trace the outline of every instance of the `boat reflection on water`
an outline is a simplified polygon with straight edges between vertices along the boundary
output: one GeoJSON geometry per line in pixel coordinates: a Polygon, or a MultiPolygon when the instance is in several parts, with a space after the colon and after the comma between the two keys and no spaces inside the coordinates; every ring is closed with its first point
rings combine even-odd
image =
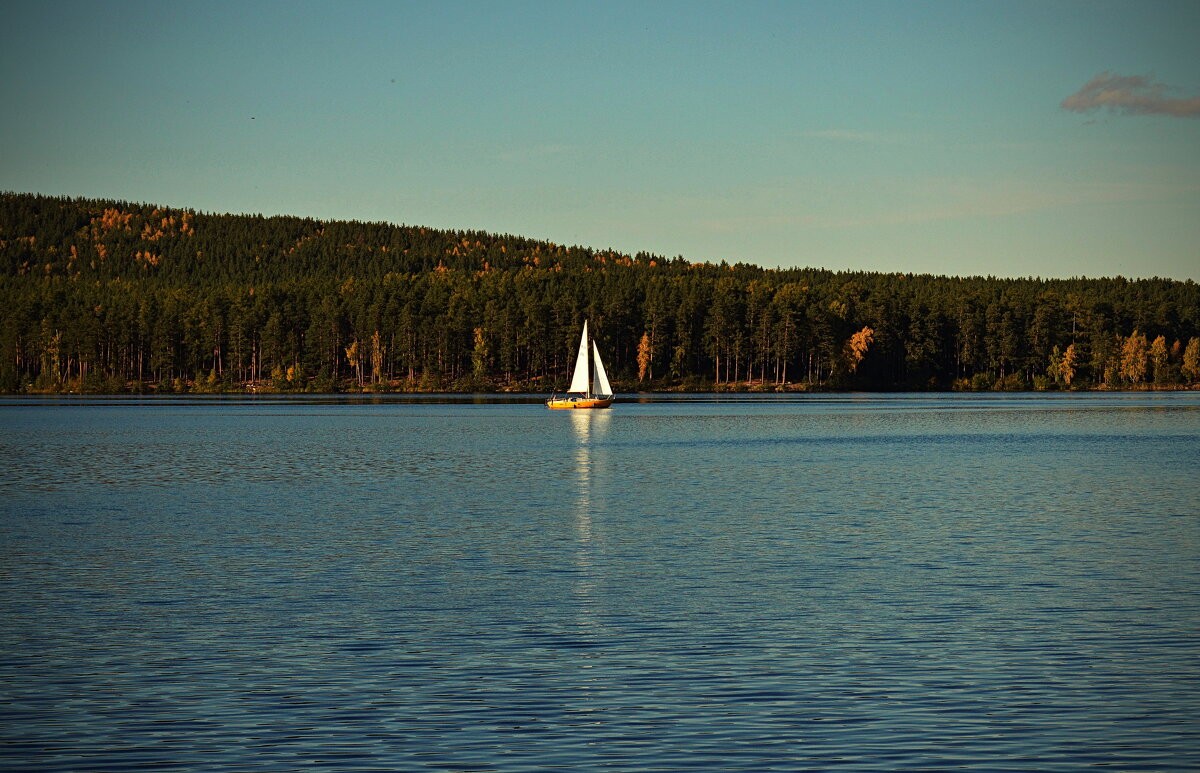
{"type": "Polygon", "coordinates": [[[569,414],[576,447],[574,456],[575,468],[575,496],[574,523],[576,535],[576,547],[574,561],[577,580],[574,591],[579,607],[579,623],[582,629],[592,633],[597,632],[596,609],[599,598],[596,587],[600,572],[597,552],[603,550],[603,524],[594,524],[593,515],[604,512],[607,506],[606,486],[607,474],[607,451],[604,446],[611,414],[607,411],[573,411],[569,414]]]}

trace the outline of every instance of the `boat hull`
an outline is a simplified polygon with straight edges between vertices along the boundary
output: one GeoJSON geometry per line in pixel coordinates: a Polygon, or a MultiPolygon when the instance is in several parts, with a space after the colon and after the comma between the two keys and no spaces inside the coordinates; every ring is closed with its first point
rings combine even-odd
{"type": "Polygon", "coordinates": [[[580,409],[601,409],[610,407],[613,402],[612,398],[556,398],[548,400],[546,404],[549,409],[567,409],[571,410],[580,409]]]}

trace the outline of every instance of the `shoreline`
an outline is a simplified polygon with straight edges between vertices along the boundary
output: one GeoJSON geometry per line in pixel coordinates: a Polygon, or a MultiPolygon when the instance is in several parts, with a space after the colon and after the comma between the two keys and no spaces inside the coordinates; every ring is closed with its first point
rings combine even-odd
{"type": "MultiPolygon", "coordinates": [[[[0,396],[125,396],[160,397],[209,395],[214,396],[299,396],[444,395],[464,396],[481,395],[507,396],[551,395],[562,392],[531,384],[505,386],[483,385],[479,388],[457,389],[406,388],[401,385],[346,385],[335,389],[301,388],[281,388],[269,382],[248,382],[233,387],[217,388],[190,382],[163,390],[159,385],[130,383],[122,390],[81,388],[82,385],[66,385],[60,389],[31,388],[18,391],[0,391],[0,396]]],[[[616,388],[616,394],[625,396],[692,394],[702,395],[861,394],[1057,394],[1179,392],[1200,391],[1200,384],[1085,385],[1066,388],[1055,387],[995,388],[983,389],[955,388],[895,389],[883,390],[839,388],[801,383],[796,384],[768,385],[740,383],[678,385],[646,389],[616,388]]]]}

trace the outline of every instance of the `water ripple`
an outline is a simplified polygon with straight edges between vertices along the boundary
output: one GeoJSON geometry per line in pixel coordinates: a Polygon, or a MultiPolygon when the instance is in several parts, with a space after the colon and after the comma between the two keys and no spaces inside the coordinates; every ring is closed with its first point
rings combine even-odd
{"type": "Polygon", "coordinates": [[[534,405],[221,401],[44,404],[17,400],[0,405],[0,615],[0,767],[33,771],[216,770],[722,770],[1200,769],[1200,652],[1194,636],[1200,622],[1200,398],[951,399],[856,398],[625,404],[603,416],[563,418],[534,405]]]}

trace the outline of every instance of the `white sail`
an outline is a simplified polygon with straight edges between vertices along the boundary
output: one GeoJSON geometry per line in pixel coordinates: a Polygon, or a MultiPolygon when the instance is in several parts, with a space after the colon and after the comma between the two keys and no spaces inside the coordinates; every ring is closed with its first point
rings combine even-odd
{"type": "Polygon", "coordinates": [[[567,391],[571,393],[582,393],[586,394],[589,390],[588,344],[587,331],[587,322],[585,319],[582,337],[571,383],[567,391]]]}
{"type": "Polygon", "coordinates": [[[593,340],[593,348],[595,359],[595,365],[596,373],[595,378],[596,394],[604,396],[612,396],[613,392],[605,371],[598,348],[593,340]]]}

